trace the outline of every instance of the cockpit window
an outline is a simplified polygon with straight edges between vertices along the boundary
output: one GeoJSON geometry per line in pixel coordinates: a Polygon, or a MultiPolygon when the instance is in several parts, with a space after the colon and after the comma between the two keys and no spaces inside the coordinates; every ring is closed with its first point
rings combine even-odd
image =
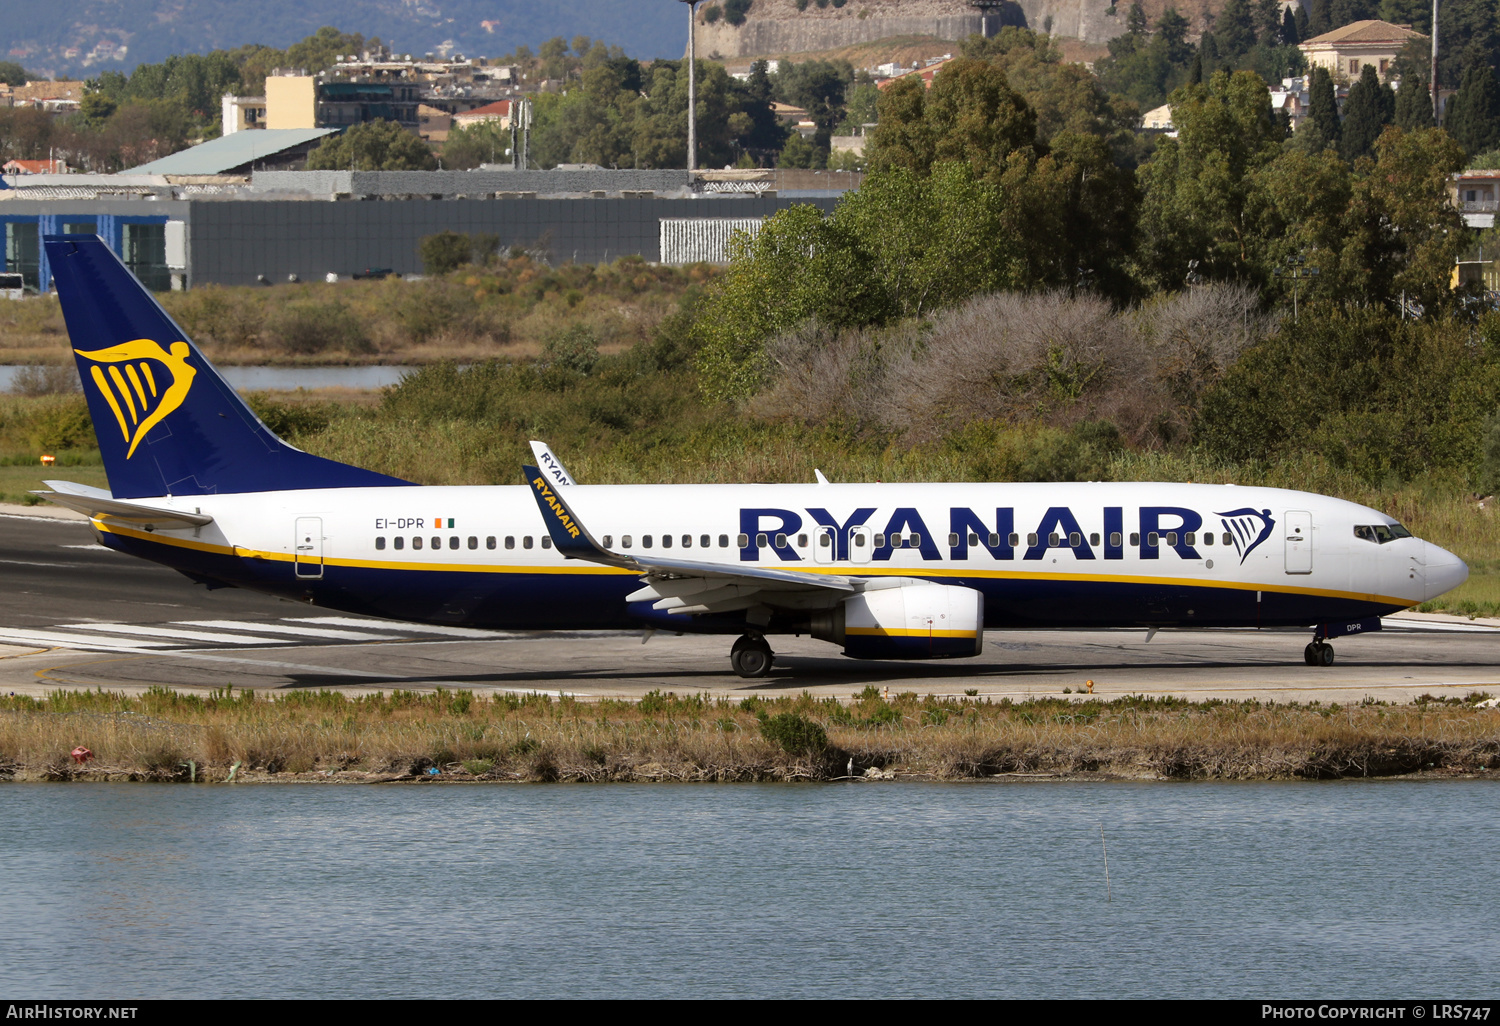
{"type": "Polygon", "coordinates": [[[1411,532],[1399,523],[1392,524],[1358,525],[1354,527],[1354,537],[1378,544],[1384,544],[1400,538],[1412,537],[1411,532]]]}

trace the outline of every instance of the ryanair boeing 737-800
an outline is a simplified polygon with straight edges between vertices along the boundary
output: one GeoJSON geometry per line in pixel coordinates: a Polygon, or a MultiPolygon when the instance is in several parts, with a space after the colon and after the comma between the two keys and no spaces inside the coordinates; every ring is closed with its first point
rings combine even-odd
{"type": "Polygon", "coordinates": [[[338,610],[415,622],[515,629],[639,628],[737,635],[730,664],[746,678],[770,672],[772,635],[802,633],[840,645],[852,658],[913,659],[978,655],[986,628],[1311,627],[1306,662],[1331,665],[1330,637],[1379,629],[1379,617],[1442,594],[1467,578],[1465,564],[1374,509],[1315,494],[1267,488],[1161,483],[836,484],[732,485],[589,486],[577,484],[540,442],[521,486],[426,487],[311,455],[281,441],[256,417],[121,262],[95,236],[54,236],[45,242],[108,477],[109,491],[52,480],[44,497],[89,515],[102,545],[169,566],[202,585],[249,588],[338,610]]]}

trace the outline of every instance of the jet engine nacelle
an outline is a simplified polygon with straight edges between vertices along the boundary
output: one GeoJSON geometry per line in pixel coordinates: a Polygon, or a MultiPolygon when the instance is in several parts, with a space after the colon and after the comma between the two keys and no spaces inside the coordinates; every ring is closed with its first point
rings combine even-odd
{"type": "Polygon", "coordinates": [[[966,657],[980,654],[983,640],[983,594],[971,588],[919,583],[871,589],[844,600],[838,607],[813,619],[813,637],[844,645],[844,654],[854,658],[879,659],[916,659],[966,657]]]}

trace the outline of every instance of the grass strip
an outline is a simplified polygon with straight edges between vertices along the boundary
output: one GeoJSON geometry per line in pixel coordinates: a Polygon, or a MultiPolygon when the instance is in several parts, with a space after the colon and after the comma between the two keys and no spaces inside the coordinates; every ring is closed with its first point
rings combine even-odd
{"type": "Polygon", "coordinates": [[[137,697],[103,691],[55,691],[43,698],[0,697],[0,780],[253,781],[775,781],[892,778],[956,780],[1019,774],[1185,780],[1326,779],[1427,773],[1468,774],[1500,770],[1500,710],[1476,706],[1484,693],[1457,699],[1422,698],[1401,707],[1369,700],[1357,705],[1206,701],[1134,696],[1111,700],[938,698],[907,693],[887,699],[872,686],[851,701],[811,696],[733,700],[652,692],[639,701],[448,691],[347,694],[331,691],[297,691],[273,696],[228,689],[199,694],[157,688],[137,697]],[[69,757],[79,745],[93,752],[85,763],[69,757]]]}

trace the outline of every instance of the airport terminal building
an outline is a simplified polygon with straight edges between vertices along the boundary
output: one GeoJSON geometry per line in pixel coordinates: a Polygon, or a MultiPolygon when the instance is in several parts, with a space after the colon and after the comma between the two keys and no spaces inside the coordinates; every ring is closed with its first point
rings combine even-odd
{"type": "Polygon", "coordinates": [[[494,234],[503,247],[522,246],[552,264],[609,262],[627,254],[666,263],[724,262],[726,243],[735,229],[755,230],[763,218],[796,203],[809,203],[830,212],[843,192],[858,185],[858,174],[809,172],[707,172],[690,179],[684,170],[611,170],[584,168],[532,171],[501,170],[393,172],[253,170],[244,175],[150,173],[150,166],[120,175],[36,175],[7,177],[0,192],[0,228],[4,234],[3,270],[22,273],[29,289],[48,291],[51,277],[40,238],[56,232],[98,233],[144,283],[154,290],[318,280],[380,270],[403,275],[423,273],[419,250],[422,238],[443,231],[494,234]]]}

